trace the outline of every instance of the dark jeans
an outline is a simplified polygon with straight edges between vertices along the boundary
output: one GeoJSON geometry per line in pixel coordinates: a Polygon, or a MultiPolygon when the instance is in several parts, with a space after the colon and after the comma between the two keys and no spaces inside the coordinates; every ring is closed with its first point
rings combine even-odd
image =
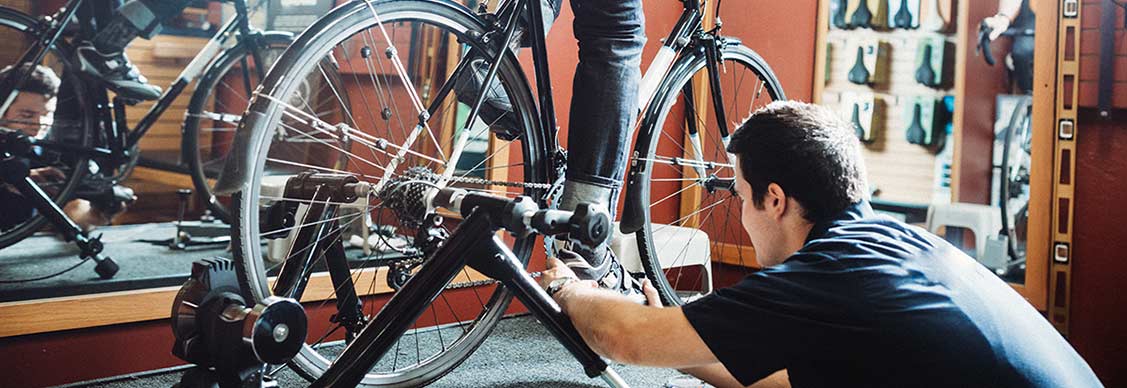
{"type": "Polygon", "coordinates": [[[1033,80],[1034,54],[1035,38],[1032,36],[1015,36],[1013,42],[1011,54],[1014,64],[1014,80],[1023,93],[1031,94],[1033,90],[1033,80]]]}
{"type": "Polygon", "coordinates": [[[579,49],[579,62],[574,76],[568,135],[569,154],[566,179],[611,188],[619,188],[625,170],[626,152],[637,111],[636,102],[640,79],[640,58],[645,41],[642,0],[570,0],[575,17],[573,26],[579,49]]]}

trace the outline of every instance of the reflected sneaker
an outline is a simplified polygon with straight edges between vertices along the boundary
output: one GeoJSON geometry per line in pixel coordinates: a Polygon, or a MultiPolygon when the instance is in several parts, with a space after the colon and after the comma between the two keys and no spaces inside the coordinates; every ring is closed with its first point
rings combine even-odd
{"type": "Polygon", "coordinates": [[[76,49],[77,62],[82,73],[100,79],[107,88],[124,98],[146,101],[159,99],[162,90],[156,86],[149,84],[147,79],[139,73],[123,52],[106,54],[99,52],[91,43],[84,43],[76,49]]]}
{"type": "MultiPolygon", "coordinates": [[[[514,112],[510,99],[500,82],[495,78],[486,94],[481,106],[479,117],[501,139],[510,141],[520,137],[523,133],[517,116],[514,112]]],[[[472,107],[481,92],[490,65],[485,58],[476,57],[468,59],[469,66],[455,82],[454,88],[459,102],[472,107]]]]}

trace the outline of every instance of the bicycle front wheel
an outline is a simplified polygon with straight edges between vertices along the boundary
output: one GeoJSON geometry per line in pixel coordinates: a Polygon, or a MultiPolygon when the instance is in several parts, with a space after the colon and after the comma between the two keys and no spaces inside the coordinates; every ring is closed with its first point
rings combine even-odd
{"type": "MultiPolygon", "coordinates": [[[[291,204],[300,209],[311,209],[314,201],[293,197],[277,189],[301,171],[349,175],[378,188],[386,179],[435,179],[446,175],[448,186],[496,194],[542,196],[549,176],[548,137],[536,124],[533,98],[517,62],[509,54],[501,64],[494,87],[503,88],[512,109],[498,117],[479,117],[465,131],[469,109],[463,87],[442,88],[455,77],[451,74],[470,53],[489,53],[492,49],[479,41],[487,26],[468,10],[448,2],[418,0],[345,3],[309,28],[275,64],[244,117],[237,136],[249,140],[232,154],[249,177],[232,196],[235,255],[248,288],[257,301],[274,294],[304,299],[311,323],[307,344],[290,363],[298,373],[309,379],[320,377],[358,330],[343,326],[335,319],[341,308],[325,302],[349,291],[361,295],[363,315],[370,321],[383,303],[417,268],[428,265],[416,235],[418,226],[375,195],[348,204],[325,202],[318,205],[342,205],[332,218],[299,216],[296,226],[280,227],[259,215],[262,208],[291,204]],[[360,228],[354,240],[362,240],[364,230],[371,232],[371,254],[355,248],[345,250],[355,290],[342,290],[316,284],[328,277],[315,275],[303,277],[295,286],[272,290],[271,277],[278,267],[293,265],[310,246],[295,246],[290,239],[297,229],[321,222],[340,226],[333,229],[347,235],[352,228],[360,228]],[[521,136],[510,143],[493,136],[489,123],[516,122],[521,136]],[[309,88],[311,84],[333,85],[329,80],[339,75],[344,87],[309,88]],[[307,104],[312,98],[330,103],[307,104]]],[[[434,381],[459,364],[481,343],[507,308],[512,296],[501,286],[467,269],[434,300],[387,354],[366,375],[361,385],[415,387],[434,381]]],[[[535,243],[529,238],[511,241],[518,257],[526,263],[535,243]]],[[[461,220],[449,216],[444,226],[452,230],[461,220]]]]}
{"type": "Polygon", "coordinates": [[[215,196],[212,189],[225,163],[234,139],[234,132],[248,104],[252,91],[260,84],[259,69],[263,75],[282,54],[292,41],[290,34],[274,33],[265,33],[257,43],[258,56],[264,63],[260,69],[249,46],[245,41],[220,55],[199,80],[188,106],[184,124],[181,149],[197,192],[207,199],[208,207],[217,218],[230,223],[228,204],[215,196]]]}
{"type": "Polygon", "coordinates": [[[728,140],[721,132],[716,117],[716,108],[723,111],[728,121],[724,126],[728,134],[734,132],[741,120],[766,104],[786,98],[778,80],[766,62],[756,53],[742,45],[732,44],[722,49],[722,60],[717,62],[719,90],[711,90],[706,58],[702,55],[685,56],[675,64],[643,119],[637,147],[631,161],[630,190],[638,194],[629,196],[639,208],[643,221],[635,235],[643,269],[656,286],[665,304],[679,305],[697,298],[730,281],[730,274],[745,274],[756,266],[753,252],[740,221],[741,203],[734,189],[735,175],[734,164],[725,150],[728,140]],[[713,93],[719,93],[723,106],[715,107],[713,93]]]}
{"type": "MultiPolygon", "coordinates": [[[[60,39],[47,53],[42,62],[36,64],[61,80],[57,95],[50,100],[28,106],[17,103],[26,98],[33,102],[36,97],[24,91],[0,119],[0,125],[4,130],[21,131],[32,137],[70,147],[87,148],[92,143],[93,114],[84,83],[77,77],[77,65],[68,61],[70,50],[68,43],[60,39]]],[[[99,169],[86,157],[54,147],[42,147],[30,155],[16,158],[26,162],[31,168],[56,169],[62,173],[64,179],[44,181],[37,183],[61,209],[71,198],[85,176],[99,169]]],[[[40,27],[34,19],[17,11],[0,6],[0,69],[11,67],[16,70],[23,67],[18,61],[27,50],[38,48],[40,27]]],[[[14,193],[14,189],[0,181],[0,191],[4,191],[6,201],[23,201],[26,212],[19,214],[0,214],[0,249],[11,245],[44,228],[47,219],[31,206],[31,202],[14,193]]]]}

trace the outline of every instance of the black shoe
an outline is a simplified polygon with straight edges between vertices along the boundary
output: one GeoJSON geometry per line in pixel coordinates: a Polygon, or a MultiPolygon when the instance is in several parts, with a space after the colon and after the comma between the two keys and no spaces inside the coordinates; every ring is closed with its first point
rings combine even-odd
{"type": "Polygon", "coordinates": [[[158,99],[161,94],[161,88],[148,83],[147,79],[139,73],[123,52],[104,54],[100,52],[90,43],[84,43],[76,49],[77,61],[82,72],[93,77],[100,79],[108,89],[112,90],[119,96],[125,98],[145,101],[158,99]]]}
{"type": "MultiPolygon", "coordinates": [[[[517,115],[513,112],[513,108],[510,100],[500,81],[495,79],[487,92],[482,104],[479,115],[480,119],[489,125],[491,131],[504,140],[510,141],[520,137],[523,133],[517,115]]],[[[490,65],[483,57],[469,58],[469,66],[455,82],[454,87],[459,102],[472,106],[480,94],[490,65]]]]}

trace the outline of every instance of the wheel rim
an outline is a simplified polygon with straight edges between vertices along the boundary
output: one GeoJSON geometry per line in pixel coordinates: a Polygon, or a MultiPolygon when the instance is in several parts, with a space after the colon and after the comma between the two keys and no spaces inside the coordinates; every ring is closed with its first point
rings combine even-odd
{"type": "MultiPolygon", "coordinates": [[[[287,200],[262,194],[261,182],[271,179],[262,173],[271,170],[271,165],[286,165],[354,175],[363,180],[378,183],[392,158],[372,146],[381,138],[393,145],[409,144],[410,122],[416,115],[405,116],[407,102],[388,91],[399,82],[394,76],[375,70],[391,68],[392,63],[381,55],[385,50],[380,31],[373,26],[359,23],[364,12],[356,12],[340,25],[348,26],[332,35],[350,39],[334,38],[305,47],[317,58],[332,58],[314,66],[311,59],[302,67],[289,69],[287,80],[302,78],[302,74],[325,73],[327,63],[332,63],[344,81],[364,86],[363,90],[331,91],[338,102],[342,94],[367,108],[341,111],[341,123],[356,125],[342,130],[353,142],[345,146],[315,141],[322,152],[344,154],[348,162],[343,167],[331,168],[307,161],[285,160],[272,156],[255,160],[253,168],[255,180],[245,192],[237,194],[239,235],[249,241],[240,245],[244,257],[260,257],[258,215],[254,208],[261,199],[287,200]]],[[[447,290],[423,315],[403,338],[412,337],[415,342],[401,343],[371,371],[362,383],[385,385],[415,385],[438,377],[462,359],[484,336],[507,305],[508,293],[501,291],[493,292],[488,285],[485,289],[447,290]],[[403,346],[417,350],[408,357],[415,365],[404,368],[399,355],[403,346]],[[418,348],[425,342],[437,340],[439,344],[430,355],[418,348]],[[477,302],[468,312],[449,298],[477,302]],[[435,329],[435,325],[451,321],[462,323],[435,329]],[[457,341],[447,338],[460,332],[457,341]],[[437,306],[444,298],[449,303],[437,306]]],[[[464,47],[456,46],[456,37],[465,38],[466,29],[450,18],[435,13],[393,8],[397,3],[376,4],[384,25],[400,53],[426,52],[416,49],[414,42],[442,42],[464,54],[464,47]],[[399,33],[411,34],[409,43],[401,43],[399,33]]],[[[539,140],[533,136],[519,141],[519,145],[492,143],[481,161],[463,159],[456,176],[494,178],[502,172],[536,181],[539,166],[525,164],[539,140]]],[[[416,137],[420,140],[407,148],[404,161],[393,172],[399,176],[408,167],[429,167],[437,174],[442,161],[448,162],[454,136],[431,136],[433,132],[416,137]]],[[[321,337],[330,340],[340,336],[330,328],[321,333],[310,330],[310,343],[292,363],[313,378],[325,370],[337,349],[316,344],[321,337]]],[[[427,61],[436,62],[434,58],[404,54],[403,61],[420,96],[428,99],[443,83],[435,81],[449,74],[426,72],[427,61]]],[[[260,96],[269,109],[259,110],[257,101],[251,110],[264,113],[258,120],[316,137],[326,134],[297,129],[288,119],[302,117],[291,104],[260,96]]],[[[454,95],[445,98],[429,123],[435,131],[457,121],[462,114],[453,110],[462,105],[454,95]]],[[[409,230],[409,226],[389,220],[395,215],[380,207],[378,198],[372,198],[372,205],[357,214],[370,214],[374,223],[409,230]]],[[[515,195],[522,193],[519,188],[454,183],[452,185],[499,194],[515,195]]],[[[272,143],[261,139],[248,154],[273,155],[272,143]]],[[[526,261],[532,245],[530,239],[517,242],[515,252],[526,261]]],[[[286,96],[295,83],[283,81],[282,86],[263,88],[286,96]]],[[[378,240],[390,245],[410,233],[398,231],[378,240]]],[[[264,279],[260,276],[251,283],[259,298],[266,292],[264,279]]],[[[470,132],[490,138],[488,127],[478,122],[470,132]]],[[[247,262],[248,274],[260,274],[270,269],[247,262]]],[[[531,111],[526,98],[516,98],[517,111],[531,111]]],[[[514,84],[512,66],[503,66],[507,84],[514,84]]],[[[464,270],[457,280],[475,281],[481,278],[464,270]]],[[[370,317],[377,311],[369,302],[363,311],[370,317]]],[[[387,257],[367,257],[368,262],[388,262],[387,257]]],[[[338,220],[343,223],[360,221],[359,215],[338,220]]],[[[379,276],[354,270],[354,276],[379,276]]],[[[524,117],[525,128],[532,128],[532,120],[524,117]]]]}
{"type": "Polygon", "coordinates": [[[1027,230],[1031,157],[1031,103],[1023,99],[1015,111],[1009,128],[1004,139],[1000,188],[1000,205],[1003,221],[1003,227],[1008,236],[1008,249],[1011,263],[1017,266],[1024,263],[1027,230]]]}
{"type": "MultiPolygon", "coordinates": [[[[707,71],[703,57],[687,65],[676,83],[674,97],[665,99],[655,124],[648,156],[635,162],[646,164],[643,190],[647,192],[646,219],[638,240],[648,272],[663,274],[656,280],[667,302],[681,304],[698,298],[710,291],[739,279],[758,266],[750,246],[740,220],[741,201],[734,191],[734,161],[729,159],[725,150],[727,140],[720,136],[710,95],[686,94],[684,86],[694,83],[692,74],[699,74],[700,85],[707,85],[707,71]],[[681,118],[691,116],[698,130],[699,155],[692,139],[687,137],[689,122],[681,118]],[[706,280],[710,268],[713,280],[706,280]],[[723,263],[713,263],[717,258],[723,258],[723,263]]],[[[734,132],[740,121],[778,97],[786,99],[768,67],[754,53],[730,49],[725,52],[720,78],[729,133],[734,132]]]]}

